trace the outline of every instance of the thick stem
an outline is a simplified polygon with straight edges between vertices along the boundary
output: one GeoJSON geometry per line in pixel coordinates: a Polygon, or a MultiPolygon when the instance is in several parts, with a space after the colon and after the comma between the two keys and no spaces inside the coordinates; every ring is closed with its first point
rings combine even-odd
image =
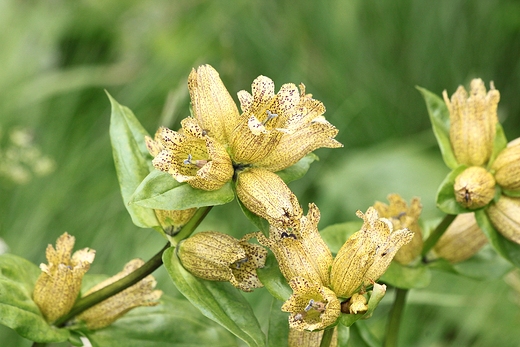
{"type": "Polygon", "coordinates": [[[387,327],[386,336],[383,347],[397,347],[398,343],[399,332],[403,310],[405,305],[408,290],[396,288],[396,295],[395,293],[394,303],[390,312],[389,319],[387,327]]]}
{"type": "Polygon", "coordinates": [[[320,345],[320,347],[329,347],[331,344],[332,339],[334,331],[334,328],[330,328],[332,329],[327,329],[323,331],[322,339],[320,345]]]}
{"type": "Polygon", "coordinates": [[[458,215],[446,215],[444,218],[435,229],[429,236],[425,241],[423,246],[422,255],[424,256],[432,249],[443,234],[456,217],[458,215]]]}
{"type": "MultiPolygon", "coordinates": [[[[60,327],[64,326],[67,321],[91,307],[135,284],[143,279],[152,273],[163,264],[162,260],[162,256],[165,250],[171,247],[169,241],[161,250],[142,266],[126,276],[115,282],[99,290],[79,299],[75,304],[69,313],[55,321],[53,325],[60,327]]],[[[212,206],[204,207],[199,209],[190,220],[173,239],[178,241],[189,236],[196,228],[210,211],[212,206]]]]}

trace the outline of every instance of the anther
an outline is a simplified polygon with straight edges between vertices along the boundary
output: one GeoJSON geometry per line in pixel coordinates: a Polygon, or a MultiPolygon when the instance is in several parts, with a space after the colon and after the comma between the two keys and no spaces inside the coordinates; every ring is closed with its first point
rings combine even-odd
{"type": "Polygon", "coordinates": [[[188,158],[183,161],[183,162],[185,165],[192,164],[191,159],[192,161],[192,155],[190,154],[188,154],[188,158]]]}
{"type": "Polygon", "coordinates": [[[277,114],[273,113],[272,113],[268,110],[265,112],[267,113],[267,117],[265,121],[261,123],[265,126],[266,123],[270,120],[278,116],[277,114]]]}
{"type": "Polygon", "coordinates": [[[312,299],[311,298],[308,304],[304,309],[305,312],[308,312],[312,307],[313,309],[314,300],[312,299]]]}

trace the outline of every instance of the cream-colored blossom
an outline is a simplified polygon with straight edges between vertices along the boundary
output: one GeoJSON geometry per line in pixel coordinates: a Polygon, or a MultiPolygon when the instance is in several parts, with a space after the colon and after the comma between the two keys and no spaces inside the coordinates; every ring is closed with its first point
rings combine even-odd
{"type": "MultiPolygon", "coordinates": [[[[324,331],[324,330],[315,331],[297,330],[289,327],[288,347],[319,347],[321,343],[324,331]]],[[[338,343],[338,337],[337,328],[335,327],[329,347],[337,347],[338,343]]]]}
{"type": "Polygon", "coordinates": [[[480,208],[485,206],[495,197],[495,180],[492,174],[482,167],[474,166],[466,169],[456,177],[454,184],[454,190],[456,201],[465,208],[472,209],[480,208]]]}
{"type": "Polygon", "coordinates": [[[340,307],[340,303],[335,293],[318,282],[313,282],[301,277],[295,277],[288,282],[294,292],[289,299],[282,305],[282,311],[291,313],[289,319],[289,327],[298,330],[316,330],[323,329],[335,323],[341,314],[340,307]]]}
{"type": "Polygon", "coordinates": [[[190,208],[183,210],[154,210],[156,216],[161,226],[167,235],[172,236],[179,232],[182,227],[187,223],[196,212],[198,208],[190,208]]]}
{"type": "Polygon", "coordinates": [[[452,263],[457,263],[465,260],[471,257],[479,251],[487,242],[487,238],[478,225],[476,221],[474,213],[469,213],[459,214],[449,226],[434,247],[434,251],[437,256],[445,259],[452,263]]]}
{"type": "Polygon", "coordinates": [[[497,108],[500,97],[499,91],[495,89],[492,81],[490,84],[490,90],[486,94],[486,89],[484,83],[481,79],[472,79],[470,86],[470,92],[469,96],[463,86],[459,86],[457,90],[452,96],[450,100],[446,91],[442,93],[450,114],[450,139],[453,151],[459,164],[471,166],[482,166],[486,164],[490,158],[492,153],[496,129],[496,124],[498,123],[497,108]]]}
{"type": "MultiPolygon", "coordinates": [[[[159,290],[153,290],[156,285],[156,281],[151,274],[135,284],[86,310],[77,317],[77,320],[83,321],[90,330],[100,329],[111,324],[130,310],[137,307],[144,306],[156,306],[163,292],[159,290]]],[[[84,294],[84,297],[111,284],[133,272],[145,263],[140,259],[133,259],[125,265],[123,271],[108,279],[96,285],[84,294]]]]}
{"type": "Polygon", "coordinates": [[[515,198],[501,195],[497,202],[489,204],[486,210],[487,214],[493,225],[502,235],[511,241],[520,244],[520,198],[515,198]]]}
{"type": "Polygon", "coordinates": [[[233,175],[233,167],[230,158],[223,145],[207,135],[194,118],[186,118],[181,122],[182,128],[178,133],[162,126],[157,132],[154,140],[146,138],[147,146],[151,154],[155,156],[152,163],[156,169],[170,173],[178,182],[186,182],[194,188],[205,190],[215,190],[221,188],[226,182],[230,181],[233,175]]]}
{"type": "Polygon", "coordinates": [[[247,234],[241,240],[236,239],[229,235],[211,231],[196,234],[181,242],[178,247],[178,255],[183,266],[191,273],[196,276],[207,280],[220,281],[228,281],[234,286],[244,291],[249,292],[256,288],[263,286],[259,280],[256,271],[257,268],[262,268],[265,264],[267,252],[263,247],[246,242],[255,235],[253,234],[247,234]]]}
{"type": "Polygon", "coordinates": [[[389,202],[388,205],[381,202],[376,202],[373,207],[376,209],[380,217],[389,219],[392,222],[394,230],[406,228],[415,234],[414,235],[410,243],[403,245],[396,254],[394,258],[397,262],[405,265],[411,262],[419,256],[422,250],[423,244],[422,230],[419,225],[419,218],[422,210],[422,206],[419,198],[414,198],[412,199],[409,207],[404,199],[397,194],[390,194],[387,198],[389,202]]]}
{"type": "Polygon", "coordinates": [[[303,212],[296,197],[279,176],[269,171],[258,168],[253,168],[239,172],[237,176],[236,185],[236,194],[245,207],[257,215],[265,219],[272,225],[279,228],[288,229],[296,229],[299,225],[303,212]]]}
{"type": "Polygon", "coordinates": [[[491,168],[494,172],[494,176],[498,184],[504,189],[514,191],[520,191],[520,137],[517,140],[511,141],[505,149],[501,151],[493,163],[491,168]]]}
{"type": "Polygon", "coordinates": [[[73,305],[80,291],[82,279],[84,275],[88,270],[95,257],[95,251],[87,248],[79,250],[72,254],[72,250],[75,242],[75,238],[67,233],[65,233],[56,240],[56,249],[49,245],[46,250],[46,257],[49,264],[41,264],[40,268],[42,272],[36,282],[33,294],[33,299],[40,309],[43,315],[48,322],[52,322],[69,312],[73,305]]]}

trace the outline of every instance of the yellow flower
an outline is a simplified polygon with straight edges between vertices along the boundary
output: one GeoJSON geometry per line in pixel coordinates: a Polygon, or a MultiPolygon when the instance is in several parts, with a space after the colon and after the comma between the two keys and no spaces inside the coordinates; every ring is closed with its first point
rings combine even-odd
{"type": "Polygon", "coordinates": [[[467,213],[463,214],[459,214],[446,230],[434,247],[434,251],[437,256],[445,259],[452,263],[457,263],[465,260],[471,257],[479,251],[487,242],[487,238],[477,224],[474,213],[467,213]]]}
{"type": "Polygon", "coordinates": [[[482,167],[474,166],[466,169],[456,177],[454,185],[454,190],[456,201],[465,208],[471,209],[475,209],[486,206],[494,197],[495,193],[495,180],[492,174],[482,167]]]}
{"type": "Polygon", "coordinates": [[[335,294],[328,288],[321,285],[320,283],[312,282],[302,277],[295,277],[288,282],[294,292],[289,299],[282,305],[282,311],[291,313],[289,320],[289,324],[290,328],[298,330],[316,330],[323,329],[335,323],[341,314],[340,307],[340,303],[335,294]]]}
{"type": "Polygon", "coordinates": [[[494,175],[497,182],[503,189],[514,191],[520,191],[520,137],[508,144],[507,148],[501,151],[493,163],[491,169],[495,172],[494,175]]]}
{"type": "Polygon", "coordinates": [[[520,244],[520,198],[515,198],[501,195],[497,202],[489,205],[486,210],[488,216],[495,228],[505,237],[511,241],[520,244]]]}
{"type": "Polygon", "coordinates": [[[496,128],[498,122],[497,113],[497,107],[501,96],[491,81],[489,91],[486,95],[486,89],[484,83],[481,79],[473,79],[470,86],[471,88],[469,97],[463,86],[459,87],[450,100],[446,91],[442,93],[450,114],[450,139],[453,151],[459,164],[463,164],[469,166],[484,166],[488,161],[492,153],[496,128]]]}
{"type": "Polygon", "coordinates": [[[236,193],[238,197],[247,209],[259,216],[265,219],[272,225],[279,228],[288,229],[296,229],[299,225],[303,212],[296,197],[279,176],[269,171],[258,168],[253,168],[238,172],[236,186],[236,193]]]}
{"type": "Polygon", "coordinates": [[[291,230],[283,229],[271,226],[269,239],[265,238],[261,233],[256,234],[260,243],[269,247],[277,259],[281,272],[288,281],[295,277],[303,277],[311,281],[320,283],[326,286],[329,286],[329,270],[332,263],[332,254],[320,235],[317,227],[320,217],[320,212],[318,208],[315,204],[309,204],[309,210],[307,216],[301,216],[300,225],[291,230]]]}
{"type": "MultiPolygon", "coordinates": [[[[159,290],[152,290],[156,287],[156,282],[153,276],[149,275],[137,283],[113,296],[86,310],[77,317],[77,320],[85,322],[89,330],[100,329],[109,325],[133,308],[141,306],[156,306],[163,292],[159,290]]],[[[111,284],[133,272],[145,263],[140,259],[133,259],[125,265],[124,270],[112,277],[98,284],[85,293],[84,296],[101,289],[111,284]]]]}
{"type": "Polygon", "coordinates": [[[389,205],[381,202],[376,202],[373,207],[376,209],[380,217],[387,218],[392,222],[394,229],[408,228],[414,235],[410,243],[403,245],[396,254],[394,258],[397,262],[405,265],[410,263],[421,253],[423,245],[422,231],[419,225],[419,218],[422,210],[422,206],[419,198],[413,198],[409,207],[404,199],[397,194],[390,194],[387,198],[389,202],[389,205]]]}
{"type": "Polygon", "coordinates": [[[146,138],[147,147],[154,158],[153,164],[156,169],[170,173],[178,182],[186,182],[194,188],[206,190],[215,190],[220,188],[233,177],[233,166],[224,146],[206,134],[194,118],[186,118],[181,123],[182,127],[181,131],[176,132],[164,127],[159,128],[154,139],[146,138]]]}
{"type": "Polygon", "coordinates": [[[83,276],[88,270],[95,257],[95,251],[87,248],[77,251],[71,256],[73,247],[75,242],[75,238],[67,233],[63,233],[57,240],[55,249],[49,244],[46,250],[46,257],[49,263],[40,265],[42,272],[36,282],[33,294],[33,299],[40,309],[43,315],[48,322],[52,322],[69,312],[73,305],[79,293],[83,276]]]}
{"type": "Polygon", "coordinates": [[[364,215],[360,210],[356,213],[358,217],[364,220],[362,228],[348,239],[339,251],[332,264],[330,275],[331,287],[338,296],[348,298],[358,291],[362,286],[371,284],[375,281],[385,272],[396,253],[403,245],[409,243],[413,237],[413,233],[407,229],[393,231],[392,223],[387,219],[383,218],[379,218],[377,211],[371,206],[364,215]]]}
{"type": "Polygon", "coordinates": [[[348,313],[351,314],[365,313],[368,309],[366,296],[362,295],[363,294],[355,293],[357,294],[353,294],[351,298],[349,299],[347,303],[348,313]]]}
{"type": "Polygon", "coordinates": [[[154,210],[156,216],[159,222],[165,233],[171,236],[177,234],[180,230],[191,218],[197,210],[197,208],[189,208],[191,209],[179,210],[154,210]]]}
{"type": "Polygon", "coordinates": [[[210,231],[195,234],[191,237],[179,243],[178,250],[178,255],[184,268],[195,276],[208,280],[217,281],[228,281],[234,286],[244,291],[249,292],[256,288],[263,286],[259,280],[256,271],[257,268],[262,268],[265,264],[267,252],[263,247],[246,242],[255,235],[253,234],[247,234],[240,241],[226,234],[210,231]]]}
{"type": "MultiPolygon", "coordinates": [[[[323,330],[317,331],[302,331],[291,328],[289,330],[288,343],[288,347],[318,347],[320,346],[324,331],[323,330]]],[[[337,347],[338,343],[337,328],[334,328],[332,339],[329,347],[337,347]]]]}

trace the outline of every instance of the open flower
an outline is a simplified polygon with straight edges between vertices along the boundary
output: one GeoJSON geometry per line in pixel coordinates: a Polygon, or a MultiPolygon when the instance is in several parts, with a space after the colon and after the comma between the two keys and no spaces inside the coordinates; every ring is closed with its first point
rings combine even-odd
{"type": "MultiPolygon", "coordinates": [[[[130,310],[137,307],[144,306],[156,306],[163,292],[159,290],[152,290],[156,287],[156,282],[153,276],[149,275],[137,283],[86,310],[77,317],[77,320],[84,322],[90,330],[100,329],[111,324],[130,310]]],[[[134,259],[127,263],[122,271],[114,276],[96,285],[83,295],[86,296],[107,286],[115,282],[133,272],[145,263],[140,259],[134,259]]]]}
{"type": "Polygon", "coordinates": [[[335,323],[341,314],[340,303],[334,292],[318,283],[309,281],[302,277],[296,277],[288,282],[293,291],[291,296],[282,306],[281,311],[290,312],[289,323],[290,328],[298,330],[314,330],[323,329],[335,323]]]}
{"type": "Polygon", "coordinates": [[[73,305],[80,291],[82,279],[84,275],[88,270],[95,257],[95,251],[87,248],[77,251],[72,255],[72,250],[75,242],[75,238],[66,232],[57,239],[55,249],[49,244],[46,250],[46,257],[49,264],[41,264],[40,268],[42,272],[36,282],[33,294],[33,299],[40,309],[43,315],[48,322],[52,322],[69,312],[73,305]]]}
{"type": "Polygon", "coordinates": [[[442,93],[450,114],[450,129],[449,131],[452,148],[458,163],[470,166],[482,166],[486,164],[490,158],[492,153],[496,129],[496,124],[498,123],[497,110],[498,103],[500,99],[500,94],[491,81],[490,86],[490,90],[486,94],[486,89],[484,83],[481,79],[472,79],[470,86],[470,96],[461,85],[449,100],[446,90],[442,93]]]}
{"type": "Polygon", "coordinates": [[[178,255],[183,266],[191,273],[195,276],[208,280],[219,281],[228,281],[234,286],[244,291],[248,292],[252,291],[256,288],[263,286],[259,280],[256,271],[257,268],[262,268],[265,264],[267,252],[264,248],[258,245],[246,242],[254,236],[254,234],[247,234],[242,239],[238,240],[226,234],[210,231],[196,234],[178,244],[178,255]]]}
{"type": "Polygon", "coordinates": [[[421,253],[423,245],[422,231],[419,225],[419,218],[422,210],[422,206],[419,198],[413,198],[409,207],[404,199],[397,194],[390,194],[387,198],[389,202],[388,205],[381,202],[376,202],[373,207],[376,209],[380,217],[389,219],[392,223],[394,229],[401,229],[406,228],[411,231],[414,235],[410,243],[403,245],[396,254],[394,258],[397,262],[405,265],[413,261],[421,253]]]}

